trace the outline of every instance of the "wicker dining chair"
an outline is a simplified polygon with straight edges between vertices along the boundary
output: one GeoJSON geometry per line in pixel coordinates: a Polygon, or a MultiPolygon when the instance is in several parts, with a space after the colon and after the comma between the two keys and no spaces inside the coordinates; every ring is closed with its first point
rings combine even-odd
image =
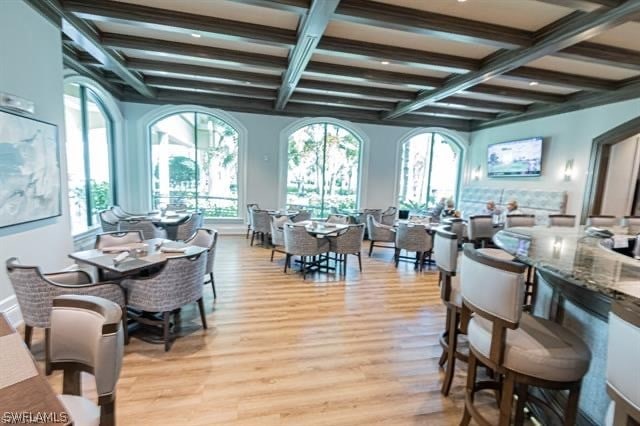
{"type": "Polygon", "coordinates": [[[381,223],[385,225],[392,226],[394,225],[396,218],[397,212],[397,208],[392,206],[391,206],[384,210],[381,214],[381,223]]]}
{"type": "Polygon", "coordinates": [[[215,259],[218,237],[218,231],[205,228],[200,228],[195,231],[190,238],[184,241],[187,245],[207,248],[207,259],[205,273],[208,277],[203,284],[211,284],[214,298],[215,300],[217,298],[217,294],[215,284],[214,269],[215,259]]]}
{"type": "MultiPolygon", "coordinates": [[[[203,327],[206,330],[207,325],[203,301],[202,278],[205,274],[207,263],[207,257],[204,252],[194,256],[184,256],[168,258],[160,271],[148,277],[126,279],[122,281],[122,286],[127,289],[128,300],[127,305],[141,311],[162,313],[162,327],[165,352],[169,350],[174,339],[170,334],[170,317],[178,309],[188,304],[197,302],[203,327]]],[[[139,316],[138,321],[152,325],[159,325],[158,321],[139,316]]]]}
{"type": "Polygon", "coordinates": [[[291,220],[286,216],[274,217],[276,216],[271,216],[270,220],[271,236],[272,247],[271,258],[271,262],[273,262],[274,254],[276,252],[286,254],[284,247],[284,225],[287,223],[291,223],[291,220]]]}
{"type": "Polygon", "coordinates": [[[255,208],[250,210],[251,216],[251,228],[252,232],[250,245],[253,246],[254,240],[256,235],[260,237],[263,244],[267,241],[271,230],[270,225],[270,216],[268,210],[260,210],[255,208]]]}
{"type": "Polygon", "coordinates": [[[286,223],[284,227],[284,243],[286,255],[284,271],[286,273],[292,257],[297,256],[301,256],[301,267],[303,275],[303,279],[306,279],[307,266],[311,263],[308,258],[322,255],[328,253],[330,249],[330,244],[327,238],[317,238],[307,232],[306,227],[294,224],[286,223]]]}
{"type": "Polygon", "coordinates": [[[99,249],[133,243],[141,243],[144,239],[141,231],[135,230],[133,231],[119,231],[103,233],[96,235],[96,240],[94,248],[99,249]]]}
{"type": "Polygon", "coordinates": [[[338,214],[332,214],[334,213],[330,214],[326,220],[326,223],[343,224],[349,224],[350,222],[350,218],[348,215],[338,214]]]}
{"type": "Polygon", "coordinates": [[[336,262],[341,262],[343,267],[343,271],[346,275],[347,261],[348,255],[355,255],[358,259],[360,273],[362,270],[361,251],[365,225],[363,224],[357,224],[355,225],[351,225],[342,233],[334,237],[329,237],[330,248],[330,252],[336,254],[336,262]]]}
{"type": "Polygon", "coordinates": [[[369,230],[369,238],[370,242],[369,253],[369,257],[371,257],[374,247],[389,248],[394,248],[393,245],[378,244],[381,243],[395,243],[396,233],[394,228],[377,222],[373,215],[367,215],[367,226],[369,230]]]}
{"type": "Polygon", "coordinates": [[[104,232],[109,232],[118,231],[120,223],[118,217],[110,210],[104,210],[99,213],[99,217],[103,233],[104,232]]]}
{"type": "MultiPolygon", "coordinates": [[[[127,315],[124,290],[116,283],[108,282],[94,283],[88,273],[84,271],[67,271],[43,274],[38,266],[22,265],[17,258],[13,257],[6,261],[7,274],[15,292],[25,325],[25,343],[30,348],[32,338],[33,328],[45,328],[45,341],[48,342],[50,335],[50,312],[54,297],[65,295],[84,295],[101,297],[117,303],[122,309],[123,320],[125,335],[125,341],[128,341],[127,326],[127,315]]],[[[49,353],[45,352],[45,368],[48,375],[51,371],[49,353]]]]}
{"type": "Polygon", "coordinates": [[[167,238],[166,230],[159,227],[155,225],[152,221],[148,220],[124,220],[120,222],[120,231],[139,231],[143,234],[143,238],[146,240],[156,238],[167,238]]]}
{"type": "Polygon", "coordinates": [[[247,219],[247,226],[246,239],[248,239],[251,231],[252,226],[252,213],[251,213],[253,209],[260,209],[259,205],[255,203],[250,203],[246,205],[247,219]]]}
{"type": "Polygon", "coordinates": [[[76,425],[115,426],[115,392],[121,369],[124,351],[123,342],[123,328],[121,324],[122,311],[119,305],[103,298],[88,296],[67,295],[55,297],[51,311],[51,335],[47,349],[50,354],[52,370],[63,370],[63,393],[58,397],[76,425]],[[93,375],[97,397],[97,403],[82,395],[81,372],[93,375]]]}
{"type": "Polygon", "coordinates": [[[410,252],[416,252],[416,268],[418,267],[422,272],[425,261],[431,262],[431,257],[433,245],[433,241],[432,237],[427,231],[426,226],[418,224],[400,223],[396,231],[395,248],[395,266],[397,267],[401,258],[401,249],[410,252]]]}
{"type": "Polygon", "coordinates": [[[311,219],[311,211],[307,210],[299,210],[297,215],[296,215],[291,218],[292,222],[299,222],[306,221],[311,219]]]}
{"type": "Polygon", "coordinates": [[[177,225],[176,234],[176,241],[184,241],[188,239],[195,233],[197,229],[202,227],[203,223],[203,216],[201,212],[194,212],[184,221],[177,225]]]}

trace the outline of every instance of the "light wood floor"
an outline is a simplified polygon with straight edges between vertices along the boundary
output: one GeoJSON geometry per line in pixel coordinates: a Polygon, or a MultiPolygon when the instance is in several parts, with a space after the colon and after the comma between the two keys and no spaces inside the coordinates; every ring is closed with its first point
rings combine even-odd
{"type": "MultiPolygon", "coordinates": [[[[183,310],[182,335],[167,354],[162,346],[146,343],[134,338],[126,348],[123,368],[117,391],[117,420],[119,425],[181,424],[206,425],[218,424],[237,425],[453,425],[460,421],[463,406],[464,366],[458,369],[450,398],[443,398],[439,391],[443,374],[437,363],[441,350],[437,340],[444,323],[444,310],[440,303],[436,271],[417,273],[411,264],[402,262],[398,269],[393,267],[391,249],[377,249],[372,258],[363,257],[364,273],[357,272],[357,259],[351,256],[346,278],[323,274],[308,276],[305,282],[297,272],[283,273],[283,256],[277,253],[274,263],[269,262],[270,250],[251,246],[243,237],[220,237],[216,268],[216,277],[219,299],[214,303],[210,287],[205,287],[209,329],[202,330],[195,307],[183,310]]],[[[37,332],[34,348],[38,360],[43,358],[42,332],[37,332]]],[[[50,379],[56,390],[61,390],[61,374],[55,372],[50,379]]],[[[92,394],[92,379],[88,375],[84,381],[88,394],[92,394]]]]}

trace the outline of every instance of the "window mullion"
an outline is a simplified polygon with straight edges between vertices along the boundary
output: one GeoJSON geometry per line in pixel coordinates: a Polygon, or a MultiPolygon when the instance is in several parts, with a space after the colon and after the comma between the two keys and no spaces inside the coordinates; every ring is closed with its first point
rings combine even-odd
{"type": "Polygon", "coordinates": [[[431,192],[431,178],[433,161],[434,147],[435,140],[434,133],[429,133],[430,141],[429,161],[428,172],[427,184],[426,199],[426,203],[427,209],[429,206],[429,196],[431,192]]]}
{"type": "Polygon", "coordinates": [[[198,113],[194,111],[194,141],[195,153],[194,157],[195,171],[195,194],[196,212],[199,207],[199,196],[198,192],[199,184],[199,178],[198,155],[198,113]]]}
{"type": "Polygon", "coordinates": [[[322,170],[321,203],[321,217],[324,217],[325,213],[325,195],[326,173],[326,153],[327,143],[328,123],[324,123],[324,127],[323,150],[323,160],[322,164],[323,166],[322,170]]]}
{"type": "Polygon", "coordinates": [[[81,120],[82,133],[84,165],[85,189],[85,203],[87,214],[87,226],[90,227],[93,225],[93,207],[91,185],[90,160],[89,143],[89,130],[88,125],[89,121],[87,103],[86,87],[81,85],[79,86],[80,92],[80,98],[81,120]]]}

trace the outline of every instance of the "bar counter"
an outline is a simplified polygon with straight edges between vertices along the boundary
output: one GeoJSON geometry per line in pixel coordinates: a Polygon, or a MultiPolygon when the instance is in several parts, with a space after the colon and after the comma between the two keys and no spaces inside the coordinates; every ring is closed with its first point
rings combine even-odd
{"type": "MultiPolygon", "coordinates": [[[[640,261],[610,249],[605,239],[587,236],[583,228],[533,227],[529,228],[512,228],[498,232],[493,239],[496,245],[514,255],[519,261],[535,267],[537,284],[533,311],[534,315],[554,320],[580,336],[591,349],[592,359],[589,370],[584,379],[580,399],[580,411],[578,425],[602,425],[609,401],[606,391],[606,364],[608,325],[608,315],[614,300],[640,312],[640,261]]],[[[559,408],[564,407],[566,399],[563,393],[546,391],[540,395],[549,403],[559,408]]]]}

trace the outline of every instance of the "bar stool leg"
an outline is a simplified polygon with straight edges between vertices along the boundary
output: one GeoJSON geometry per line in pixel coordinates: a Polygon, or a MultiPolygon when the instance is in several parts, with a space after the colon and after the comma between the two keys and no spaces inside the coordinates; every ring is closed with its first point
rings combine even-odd
{"type": "Polygon", "coordinates": [[[469,426],[471,419],[471,414],[469,408],[469,406],[473,404],[475,393],[474,395],[477,370],[477,360],[474,353],[470,349],[468,360],[468,368],[465,401],[465,405],[463,417],[460,423],[460,426],[469,426]]]}
{"type": "MultiPolygon", "coordinates": [[[[448,316],[449,318],[448,327],[448,334],[447,365],[441,391],[444,396],[448,396],[449,394],[455,370],[456,355],[457,347],[457,330],[458,316],[456,312],[451,312],[448,316]]],[[[447,309],[451,311],[451,308],[447,309]]]]}
{"type": "Polygon", "coordinates": [[[511,418],[513,402],[514,391],[515,383],[515,377],[513,373],[507,371],[506,377],[502,385],[502,391],[500,407],[500,415],[499,426],[510,426],[511,422],[511,418]]]}
{"type": "Polygon", "coordinates": [[[565,414],[564,425],[567,426],[574,425],[576,421],[577,417],[578,405],[580,393],[581,381],[571,386],[568,398],[567,405],[565,410],[565,414]]]}
{"type": "Polygon", "coordinates": [[[527,399],[528,391],[528,386],[525,384],[516,384],[516,394],[518,398],[516,407],[515,422],[515,426],[521,426],[524,424],[525,412],[524,410],[527,399]]]}

